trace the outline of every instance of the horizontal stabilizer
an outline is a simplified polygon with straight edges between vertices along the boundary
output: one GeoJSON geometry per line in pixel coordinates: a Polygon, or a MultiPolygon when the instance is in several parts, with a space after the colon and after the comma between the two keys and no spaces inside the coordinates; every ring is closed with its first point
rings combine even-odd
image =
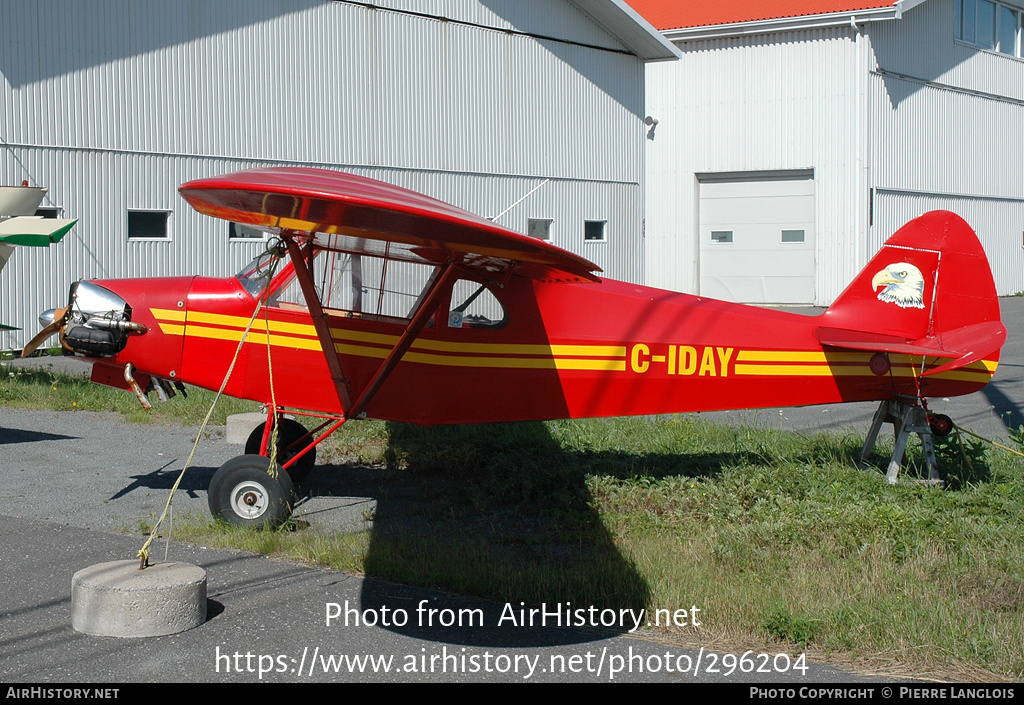
{"type": "Polygon", "coordinates": [[[816,338],[821,345],[851,349],[944,358],[950,361],[924,371],[923,377],[964,367],[980,360],[1000,350],[1006,339],[1006,328],[1000,321],[987,321],[968,325],[936,336],[912,340],[885,334],[826,327],[819,327],[815,332],[816,338]]]}
{"type": "Polygon", "coordinates": [[[1006,341],[1007,333],[1005,326],[999,321],[988,321],[970,325],[941,334],[943,347],[956,352],[951,355],[955,358],[939,366],[925,371],[925,376],[960,368],[987,357],[999,351],[1006,341]]]}
{"type": "Polygon", "coordinates": [[[823,327],[819,327],[815,332],[815,338],[823,345],[859,350],[939,357],[948,357],[953,356],[950,352],[938,347],[918,344],[897,336],[860,331],[823,327]]]}
{"type": "Polygon", "coordinates": [[[34,216],[18,216],[0,222],[0,241],[15,245],[43,247],[59,242],[78,221],[74,219],[57,219],[34,216]]]}

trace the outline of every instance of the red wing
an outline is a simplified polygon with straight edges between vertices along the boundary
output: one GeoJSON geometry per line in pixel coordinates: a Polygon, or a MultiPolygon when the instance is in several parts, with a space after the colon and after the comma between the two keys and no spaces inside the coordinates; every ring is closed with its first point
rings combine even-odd
{"type": "Polygon", "coordinates": [[[486,271],[506,271],[541,280],[594,281],[600,268],[587,260],[540,240],[517,233],[459,208],[406,189],[364,177],[322,169],[287,167],[249,170],[182,184],[178,191],[197,211],[211,216],[273,230],[287,230],[313,233],[317,246],[338,251],[377,253],[400,259],[438,261],[451,260],[463,266],[486,271]]]}

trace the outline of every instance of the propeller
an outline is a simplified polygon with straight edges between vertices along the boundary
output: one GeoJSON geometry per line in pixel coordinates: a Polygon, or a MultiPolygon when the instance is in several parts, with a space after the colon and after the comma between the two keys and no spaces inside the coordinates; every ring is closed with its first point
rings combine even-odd
{"type": "Polygon", "coordinates": [[[71,309],[69,305],[68,307],[54,310],[53,321],[47,325],[36,335],[35,335],[23,349],[20,356],[24,358],[30,355],[47,339],[55,333],[61,330],[67,322],[71,309]]]}

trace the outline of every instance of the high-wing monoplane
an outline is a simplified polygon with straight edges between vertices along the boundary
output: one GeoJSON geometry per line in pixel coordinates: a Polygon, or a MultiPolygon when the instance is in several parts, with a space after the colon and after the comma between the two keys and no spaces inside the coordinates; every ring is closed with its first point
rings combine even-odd
{"type": "Polygon", "coordinates": [[[355,175],[307,168],[269,168],[192,181],[179,187],[182,197],[204,214],[268,231],[276,244],[235,277],[87,280],[72,285],[69,300],[39,336],[59,332],[64,352],[93,362],[92,380],[134,391],[145,404],[147,391],[166,397],[183,383],[217,390],[228,375],[224,393],[266,404],[268,419],[253,430],[244,455],[226,462],[210,480],[209,503],[213,513],[239,525],[281,521],[289,515],[293,486],[313,469],[317,444],[349,419],[373,418],[427,425],[651,414],[875,400],[880,403],[869,441],[884,421],[893,421],[903,443],[911,432],[948,431],[950,419],[927,414],[926,399],[976,392],[991,379],[1006,335],[987,258],[972,228],[952,212],[930,212],[908,223],[889,239],[855,280],[823,314],[810,316],[708,299],[602,278],[596,265],[577,255],[415,192],[355,175]],[[315,430],[283,417],[285,412],[321,419],[315,430]],[[276,421],[279,474],[267,457],[276,421]]]}

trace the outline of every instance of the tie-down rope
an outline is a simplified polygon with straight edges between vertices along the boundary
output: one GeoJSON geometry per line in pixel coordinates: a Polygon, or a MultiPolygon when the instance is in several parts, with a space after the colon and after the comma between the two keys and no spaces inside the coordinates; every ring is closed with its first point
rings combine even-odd
{"type": "MultiPolygon", "coordinates": [[[[266,304],[269,297],[269,287],[274,277],[278,262],[284,251],[282,242],[278,240],[267,245],[265,252],[274,256],[268,269],[263,290],[258,298],[251,317],[243,333],[222,383],[201,425],[190,453],[177,479],[171,489],[163,512],[137,556],[140,560],[140,569],[147,568],[149,555],[148,550],[171,507],[173,497],[192,462],[200,440],[216,406],[232,374],[241,350],[262,306],[264,310],[267,341],[268,369],[273,408],[276,410],[272,369],[270,363],[270,337],[268,308],[266,304]]],[[[277,415],[275,412],[272,434],[270,441],[270,459],[268,474],[275,477],[278,427],[277,415]]]]}

